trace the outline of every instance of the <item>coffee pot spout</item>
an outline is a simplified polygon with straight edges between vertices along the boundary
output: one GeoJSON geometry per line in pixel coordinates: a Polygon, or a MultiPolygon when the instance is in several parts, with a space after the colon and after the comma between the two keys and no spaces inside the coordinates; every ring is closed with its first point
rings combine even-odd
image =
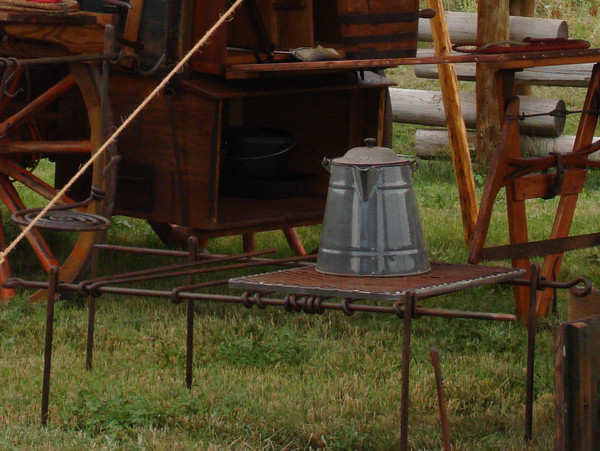
{"type": "Polygon", "coordinates": [[[355,165],[352,169],[354,177],[354,181],[358,192],[362,201],[367,202],[376,190],[381,172],[381,168],[377,167],[367,167],[363,168],[355,165]]]}

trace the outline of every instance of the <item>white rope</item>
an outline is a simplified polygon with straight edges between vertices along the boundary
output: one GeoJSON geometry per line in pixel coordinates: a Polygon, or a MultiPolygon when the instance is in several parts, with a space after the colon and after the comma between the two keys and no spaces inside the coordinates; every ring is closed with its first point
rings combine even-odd
{"type": "Polygon", "coordinates": [[[168,74],[161,82],[140,104],[95,153],[50,201],[15,239],[7,248],[0,253],[0,265],[17,245],[49,210],[85,172],[103,153],[142,110],[184,66],[189,60],[201,47],[205,45],[212,34],[225,22],[232,16],[235,11],[244,0],[237,0],[219,19],[168,74]]]}

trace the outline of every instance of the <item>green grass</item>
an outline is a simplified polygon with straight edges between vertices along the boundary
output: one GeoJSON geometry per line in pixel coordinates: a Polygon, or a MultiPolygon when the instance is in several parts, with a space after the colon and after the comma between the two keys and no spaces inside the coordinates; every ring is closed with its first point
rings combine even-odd
{"type": "MultiPolygon", "coordinates": [[[[350,319],[332,311],[316,317],[270,309],[262,311],[218,304],[196,305],[195,382],[191,392],[184,387],[185,309],[162,300],[104,296],[99,299],[94,372],[84,371],[86,312],[84,300],[70,300],[57,304],[50,419],[47,429],[39,423],[40,391],[45,312],[42,305],[31,305],[22,293],[0,312],[0,449],[283,449],[395,449],[398,443],[401,376],[401,321],[391,315],[357,314],[350,319]]],[[[477,321],[422,318],[414,323],[411,396],[410,443],[416,450],[441,448],[433,374],[428,352],[432,345],[440,349],[453,442],[457,449],[523,449],[523,411],[525,364],[525,330],[523,325],[477,321]]],[[[438,261],[462,262],[466,255],[449,161],[426,161],[414,181],[431,258],[438,261]]],[[[534,439],[527,449],[551,449],[553,445],[553,326],[557,318],[543,319],[538,328],[534,439]]],[[[513,312],[513,298],[509,287],[494,287],[464,292],[423,302],[445,308],[513,312]]],[[[145,246],[159,246],[149,227],[139,220],[117,217],[108,237],[111,242],[145,246]]],[[[562,272],[567,277],[586,272],[598,283],[598,253],[595,249],[568,254],[562,272]]],[[[106,253],[101,260],[104,270],[119,271],[156,264],[159,260],[106,253]]],[[[593,229],[597,188],[592,187],[580,200],[577,231],[593,229]]],[[[547,202],[531,202],[532,230],[548,226],[547,202]]],[[[240,251],[239,236],[212,241],[210,248],[213,252],[240,251]]],[[[501,243],[505,236],[501,205],[494,219],[490,240],[501,243]]],[[[285,247],[281,231],[259,235],[261,247],[285,247]]],[[[318,228],[303,228],[300,232],[308,248],[317,244],[318,228]]],[[[560,317],[565,317],[565,294],[561,293],[559,304],[560,317]]]]}
{"type": "MultiPolygon", "coordinates": [[[[99,299],[93,372],[85,371],[86,299],[73,298],[57,304],[49,427],[43,428],[39,421],[45,306],[31,304],[22,290],[14,300],[0,309],[0,450],[150,449],[265,450],[294,449],[397,449],[399,434],[402,322],[391,315],[357,314],[350,319],[333,311],[315,317],[271,308],[263,311],[219,304],[196,304],[195,328],[194,385],[189,392],[185,387],[185,307],[168,301],[104,295],[99,299]]],[[[534,441],[525,445],[523,430],[526,333],[523,324],[425,318],[414,321],[411,375],[410,445],[415,449],[441,449],[441,445],[433,371],[429,359],[430,346],[439,347],[454,448],[458,449],[553,449],[554,428],[553,324],[566,316],[566,293],[559,295],[559,316],[540,320],[537,337],[534,441]]],[[[445,160],[423,161],[414,182],[431,260],[463,263],[467,256],[451,162],[445,160]]],[[[514,312],[512,290],[497,285],[425,301],[423,305],[468,310],[514,312]]],[[[537,1],[541,18],[560,14],[571,23],[571,36],[597,40],[598,19],[589,12],[595,2],[582,0],[578,2],[537,1]]],[[[108,235],[108,242],[148,247],[162,246],[144,221],[116,216],[108,235]]],[[[591,172],[580,199],[572,233],[597,231],[596,216],[600,177],[591,172]]],[[[596,248],[569,253],[563,262],[563,279],[586,273],[598,286],[600,253],[596,248]]],[[[165,263],[164,259],[104,253],[100,262],[103,272],[118,272],[165,263]]],[[[543,238],[549,231],[556,200],[529,202],[530,231],[533,238],[543,238]]],[[[25,244],[10,259],[15,274],[43,279],[41,267],[25,244]]],[[[487,243],[506,243],[504,197],[500,195],[487,243]]],[[[577,109],[583,96],[583,90],[536,88],[534,94],[565,98],[569,106],[577,109]]],[[[410,154],[415,126],[396,126],[394,150],[410,154]]],[[[258,234],[258,244],[264,248],[278,247],[280,256],[289,255],[281,231],[258,234]]],[[[404,86],[436,89],[435,82],[415,81],[411,68],[400,68],[392,73],[404,86]]],[[[231,237],[211,241],[210,250],[216,253],[241,252],[241,238],[231,237]]],[[[319,226],[299,230],[307,250],[318,246],[319,226]]],[[[52,234],[52,247],[67,250],[71,238],[64,234],[52,234]]],[[[447,9],[476,9],[474,0],[448,1],[447,9]]],[[[479,196],[486,176],[484,168],[476,167],[476,181],[479,196]]],[[[19,233],[3,213],[8,241],[19,233]]],[[[566,133],[574,133],[577,121],[570,118],[566,133]]],[[[153,287],[167,290],[171,285],[156,282],[153,287]]],[[[43,165],[39,168],[49,174],[53,167],[43,165]]]]}

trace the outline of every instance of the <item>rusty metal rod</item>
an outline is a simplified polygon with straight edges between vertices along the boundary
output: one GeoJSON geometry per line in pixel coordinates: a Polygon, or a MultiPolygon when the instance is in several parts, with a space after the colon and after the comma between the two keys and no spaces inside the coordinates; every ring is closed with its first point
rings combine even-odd
{"type": "MultiPolygon", "coordinates": [[[[193,381],[193,349],[194,339],[193,341],[194,333],[194,301],[191,299],[187,299],[187,308],[186,315],[187,319],[186,338],[186,388],[191,389],[193,381]]],[[[196,261],[198,257],[198,241],[197,237],[193,236],[188,239],[188,257],[190,264],[196,261]]],[[[188,284],[190,285],[194,284],[195,278],[191,273],[188,277],[188,284]]]]}
{"type": "MultiPolygon", "coordinates": [[[[114,61],[119,58],[119,54],[115,53],[97,53],[99,54],[74,55],[51,57],[32,58],[18,59],[17,65],[21,66],[35,66],[56,64],[60,64],[84,62],[105,61],[105,60],[114,61]]],[[[10,65],[11,63],[0,57],[0,69],[4,69],[10,65]]],[[[124,57],[129,57],[128,55],[124,55],[124,57]]]]}
{"type": "Polygon", "coordinates": [[[531,266],[529,289],[530,287],[530,297],[527,327],[528,338],[527,343],[527,357],[526,380],[525,420],[525,440],[529,442],[532,438],[533,412],[534,378],[535,350],[536,318],[537,314],[536,309],[537,292],[540,284],[540,268],[538,263],[533,263],[531,266]]]}
{"type": "MultiPolygon", "coordinates": [[[[119,276],[113,279],[107,278],[101,281],[86,284],[90,290],[95,290],[99,287],[111,284],[122,284],[142,281],[146,281],[187,276],[191,274],[196,275],[217,272],[228,271],[238,269],[277,265],[300,259],[305,259],[312,258],[312,256],[297,256],[285,258],[276,259],[260,262],[248,262],[204,268],[194,269],[198,266],[203,266],[207,263],[213,263],[211,262],[201,261],[178,265],[168,266],[140,271],[137,276],[123,277],[119,276]],[[180,271],[173,271],[171,270],[180,268],[185,270],[180,271]],[[163,272],[165,271],[171,271],[173,272],[163,272]]],[[[228,261],[224,258],[217,261],[221,262],[228,261]]]]}
{"type": "MultiPolygon", "coordinates": [[[[115,252],[121,252],[142,255],[152,255],[172,257],[187,257],[187,252],[183,251],[170,250],[147,248],[123,246],[122,245],[104,244],[97,244],[94,246],[98,249],[115,252]]],[[[199,259],[209,259],[229,256],[225,254],[212,254],[204,252],[199,252],[199,259]]],[[[314,264],[304,260],[311,257],[302,256],[295,257],[300,261],[290,263],[296,263],[301,266],[304,265],[312,265],[314,264]]],[[[263,259],[252,257],[247,260],[262,262],[263,261],[269,261],[269,259],[263,259]]],[[[262,251],[262,253],[272,253],[276,251],[273,249],[271,250],[262,251]]],[[[309,255],[316,259],[317,256],[315,252],[311,252],[309,255]]]]}
{"type": "MultiPolygon", "coordinates": [[[[517,317],[511,314],[450,310],[416,307],[414,312],[418,316],[424,316],[441,317],[457,319],[477,319],[495,321],[516,321],[517,317]]],[[[173,299],[173,291],[120,287],[101,286],[96,290],[96,294],[108,294],[173,299]]],[[[183,300],[190,300],[208,302],[218,302],[236,304],[243,303],[241,296],[185,292],[177,292],[177,298],[183,300]]],[[[348,303],[346,308],[353,312],[360,312],[394,314],[403,313],[405,307],[399,307],[348,303]]],[[[39,281],[29,281],[16,278],[12,278],[4,283],[4,287],[11,288],[19,287],[34,289],[48,289],[48,283],[39,281]]],[[[79,284],[70,284],[61,282],[58,286],[58,291],[86,293],[79,284]]],[[[321,302],[321,309],[344,311],[343,302],[321,302]]],[[[265,298],[261,300],[264,305],[268,306],[285,307],[287,302],[283,299],[265,298]]],[[[194,285],[195,289],[225,284],[227,280],[223,279],[216,281],[212,281],[194,285]]]]}
{"type": "MultiPolygon", "coordinates": [[[[200,261],[195,260],[180,264],[157,267],[143,270],[132,271],[127,273],[123,273],[116,275],[110,275],[88,280],[81,283],[87,286],[101,286],[104,282],[113,283],[126,283],[123,281],[130,281],[151,280],[150,278],[145,279],[135,277],[145,277],[157,274],[164,274],[165,271],[173,271],[181,269],[190,269],[199,266],[215,263],[221,263],[245,258],[272,252],[275,250],[268,250],[266,251],[257,251],[229,256],[223,256],[200,261]]],[[[188,275],[187,272],[182,275],[188,275]]]]}
{"type": "Polygon", "coordinates": [[[44,362],[42,388],[41,413],[41,422],[43,426],[47,426],[50,386],[51,366],[53,337],[54,315],[54,304],[58,282],[58,267],[52,266],[49,271],[48,276],[47,289],[46,326],[44,352],[44,362]]]}
{"type": "Polygon", "coordinates": [[[431,347],[430,352],[431,361],[434,371],[440,416],[440,420],[442,433],[442,438],[444,451],[451,451],[451,444],[449,432],[449,426],[444,392],[442,375],[438,349],[435,347],[431,347]]]}
{"type": "Polygon", "coordinates": [[[415,293],[410,291],[406,293],[405,300],[406,309],[403,314],[403,338],[402,361],[402,371],[401,402],[401,416],[400,449],[403,451],[408,451],[409,402],[409,386],[410,370],[409,372],[410,361],[411,327],[412,316],[415,300],[415,293]]]}
{"type": "Polygon", "coordinates": [[[86,355],[85,366],[87,370],[92,370],[93,366],[93,356],[94,334],[95,328],[96,306],[96,294],[90,294],[88,301],[88,328],[87,332],[86,355]]]}
{"type": "MultiPolygon", "coordinates": [[[[116,252],[124,252],[133,254],[144,255],[152,255],[172,257],[187,257],[188,253],[185,251],[181,251],[161,249],[146,248],[125,246],[121,245],[105,244],[96,244],[95,247],[100,250],[104,250],[116,252]]],[[[213,254],[204,254],[211,258],[213,254]]]]}
{"type": "MultiPolygon", "coordinates": [[[[575,289],[578,296],[585,296],[590,293],[592,287],[592,283],[590,279],[584,276],[579,276],[571,280],[563,282],[543,279],[538,280],[538,289],[552,288],[557,289],[568,289],[572,288],[575,289]]],[[[517,279],[510,281],[504,283],[522,286],[530,286],[530,279],[517,279]]]]}

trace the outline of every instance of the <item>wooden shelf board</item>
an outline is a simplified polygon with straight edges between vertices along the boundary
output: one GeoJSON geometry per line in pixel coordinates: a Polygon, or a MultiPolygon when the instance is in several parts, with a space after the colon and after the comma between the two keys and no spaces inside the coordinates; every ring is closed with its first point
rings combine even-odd
{"type": "Polygon", "coordinates": [[[225,73],[228,78],[248,78],[254,74],[269,73],[287,74],[302,72],[319,72],[335,70],[355,70],[393,67],[403,65],[436,64],[454,64],[480,62],[490,64],[493,68],[502,69],[517,69],[531,67],[572,64],[591,63],[600,61],[600,49],[595,48],[582,50],[555,50],[551,51],[495,54],[476,54],[454,55],[443,57],[422,57],[332,61],[306,62],[297,62],[250,64],[242,64],[230,65],[225,68],[225,73]]]}
{"type": "Polygon", "coordinates": [[[224,80],[208,78],[184,80],[181,85],[183,90],[216,99],[245,98],[251,97],[270,96],[295,93],[323,91],[333,91],[393,86],[395,82],[371,72],[365,72],[364,79],[358,78],[353,74],[338,74],[329,79],[323,78],[313,79],[300,79],[288,80],[278,79],[265,81],[249,80],[245,83],[237,82],[229,83],[224,80]]]}
{"type": "Polygon", "coordinates": [[[292,198],[267,200],[220,197],[217,216],[219,220],[208,230],[269,230],[284,227],[315,224],[321,222],[325,205],[325,199],[321,197],[300,196],[292,198]]]}

